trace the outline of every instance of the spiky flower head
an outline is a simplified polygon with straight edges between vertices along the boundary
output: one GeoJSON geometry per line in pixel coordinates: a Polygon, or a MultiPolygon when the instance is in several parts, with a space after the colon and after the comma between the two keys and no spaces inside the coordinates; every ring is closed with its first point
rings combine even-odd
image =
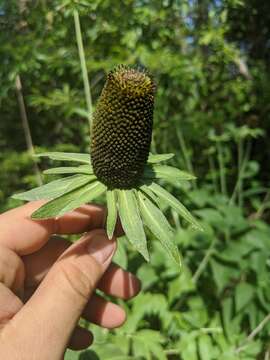
{"type": "Polygon", "coordinates": [[[91,157],[87,154],[50,152],[37,155],[48,157],[53,160],[78,163],[78,166],[67,166],[54,168],[46,170],[45,174],[64,174],[69,175],[32,190],[12,196],[17,199],[29,201],[43,199],[50,200],[32,214],[32,219],[43,219],[62,215],[98,198],[101,194],[106,194],[107,210],[106,228],[109,239],[113,237],[118,215],[119,216],[127,238],[138,251],[149,261],[149,256],[144,226],[146,226],[161,243],[165,250],[176,262],[180,264],[180,257],[178,249],[173,240],[173,229],[160,208],[160,199],[166,203],[195,228],[200,228],[200,225],[180,201],[158,184],[160,178],[174,185],[178,182],[195,179],[194,176],[173,167],[159,164],[172,158],[174,154],[149,154],[153,120],[154,92],[154,82],[146,72],[124,66],[119,66],[108,74],[107,80],[97,105],[92,128],[91,157]]]}
{"type": "Polygon", "coordinates": [[[128,189],[137,186],[142,176],[149,153],[152,133],[154,102],[154,91],[155,87],[152,79],[146,72],[131,68],[122,65],[117,67],[108,74],[106,83],[99,99],[93,119],[91,147],[91,154],[93,170],[98,179],[110,188],[128,189]]]}

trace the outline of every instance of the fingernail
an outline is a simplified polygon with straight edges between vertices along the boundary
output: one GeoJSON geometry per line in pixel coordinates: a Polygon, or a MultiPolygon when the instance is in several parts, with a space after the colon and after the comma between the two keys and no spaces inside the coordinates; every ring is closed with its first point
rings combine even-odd
{"type": "Polygon", "coordinates": [[[114,251],[116,246],[114,241],[109,240],[107,236],[105,235],[98,234],[94,236],[94,237],[91,241],[89,247],[88,245],[88,250],[91,256],[93,256],[97,262],[101,263],[99,264],[104,264],[108,258],[112,255],[114,251]]]}

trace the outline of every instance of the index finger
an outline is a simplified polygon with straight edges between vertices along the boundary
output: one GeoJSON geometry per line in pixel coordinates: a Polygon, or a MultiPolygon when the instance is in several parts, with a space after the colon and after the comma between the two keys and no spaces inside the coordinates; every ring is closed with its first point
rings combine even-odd
{"type": "Polygon", "coordinates": [[[6,246],[20,255],[26,255],[36,251],[42,247],[49,239],[52,234],[75,234],[80,233],[94,229],[103,227],[105,214],[105,210],[104,207],[96,205],[85,205],[61,217],[41,220],[31,220],[31,214],[42,205],[45,201],[34,201],[27,204],[11,210],[0,215],[0,244],[6,246]]]}

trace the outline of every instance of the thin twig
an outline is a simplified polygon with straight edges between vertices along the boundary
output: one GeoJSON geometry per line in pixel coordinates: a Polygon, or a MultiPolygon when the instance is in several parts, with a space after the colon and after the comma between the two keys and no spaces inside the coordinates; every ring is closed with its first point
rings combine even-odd
{"type": "Polygon", "coordinates": [[[259,324],[248,336],[242,343],[239,347],[235,349],[235,353],[239,353],[245,349],[249,342],[251,342],[256,336],[264,327],[270,320],[270,312],[259,324]]]}
{"type": "Polygon", "coordinates": [[[266,209],[268,201],[270,200],[270,191],[269,189],[265,196],[261,204],[261,205],[255,214],[254,213],[253,219],[257,219],[261,218],[263,214],[265,209],[266,209]]]}
{"type": "Polygon", "coordinates": [[[78,49],[80,60],[82,75],[83,79],[85,96],[88,112],[88,117],[90,129],[91,129],[92,117],[92,100],[90,86],[89,81],[86,64],[85,56],[82,38],[79,14],[77,10],[74,10],[74,22],[75,26],[76,38],[78,49]]]}
{"type": "Polygon", "coordinates": [[[215,244],[215,240],[214,239],[206,252],[204,257],[200,263],[197,269],[192,278],[193,283],[196,284],[198,280],[208,263],[213,253],[213,248],[215,244]]]}
{"type": "Polygon", "coordinates": [[[235,198],[237,194],[239,185],[239,181],[240,182],[245,170],[250,156],[251,148],[252,143],[249,141],[246,147],[245,155],[243,159],[241,169],[239,173],[232,195],[229,201],[229,205],[231,205],[235,202],[235,198]]]}
{"type": "Polygon", "coordinates": [[[22,91],[22,87],[21,80],[19,75],[17,75],[15,80],[15,84],[17,95],[20,112],[22,124],[26,142],[28,152],[33,160],[34,170],[36,177],[38,185],[42,185],[42,179],[38,165],[34,156],[35,154],[29,123],[27,115],[26,108],[22,91]]]}

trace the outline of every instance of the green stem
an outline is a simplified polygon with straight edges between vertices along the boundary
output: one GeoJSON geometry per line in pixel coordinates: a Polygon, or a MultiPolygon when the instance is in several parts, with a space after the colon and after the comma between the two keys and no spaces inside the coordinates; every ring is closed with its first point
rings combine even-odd
{"type": "Polygon", "coordinates": [[[239,347],[235,349],[235,353],[238,354],[244,350],[247,346],[258,334],[267,324],[270,320],[270,312],[259,324],[248,336],[242,343],[239,347]]]}
{"type": "Polygon", "coordinates": [[[216,194],[218,193],[218,183],[216,175],[216,171],[213,157],[210,154],[208,158],[209,163],[209,167],[210,169],[211,175],[213,186],[214,189],[216,194]]]}
{"type": "Polygon", "coordinates": [[[217,146],[218,160],[219,166],[220,180],[221,192],[225,197],[227,194],[226,177],[225,173],[224,160],[222,148],[220,142],[217,142],[217,146]]]}
{"type": "MultiPolygon", "coordinates": [[[[184,138],[182,133],[180,129],[176,127],[176,131],[180,146],[183,156],[187,170],[192,174],[194,174],[192,163],[190,159],[190,156],[188,152],[184,138]]],[[[195,180],[191,182],[193,183],[194,188],[197,188],[196,180],[195,180]]]]}
{"type": "Polygon", "coordinates": [[[211,244],[206,252],[204,257],[200,263],[197,269],[192,278],[194,284],[196,284],[199,278],[208,264],[209,261],[214,252],[215,241],[214,239],[211,243],[211,244]]]}
{"type": "Polygon", "coordinates": [[[155,155],[157,152],[156,144],[155,137],[155,133],[153,130],[151,145],[152,151],[155,155]]]}
{"type": "Polygon", "coordinates": [[[40,171],[35,156],[34,158],[35,153],[29,123],[25,104],[23,95],[22,88],[21,80],[19,75],[17,75],[16,78],[15,83],[17,94],[18,101],[20,112],[22,124],[23,129],[25,137],[28,153],[29,153],[33,161],[34,170],[36,177],[37,183],[39,186],[42,185],[42,179],[40,171]]]}
{"type": "Polygon", "coordinates": [[[257,219],[261,218],[264,212],[267,207],[268,203],[270,199],[270,190],[268,190],[259,208],[255,214],[254,217],[254,219],[257,219]]]}
{"type": "Polygon", "coordinates": [[[234,189],[231,198],[229,202],[229,205],[232,205],[235,201],[236,196],[238,191],[239,183],[240,182],[242,177],[243,177],[244,172],[250,156],[251,146],[252,144],[250,140],[247,144],[244,157],[243,158],[242,164],[234,189]]]}
{"type": "Polygon", "coordinates": [[[238,177],[239,181],[238,190],[238,204],[241,209],[242,206],[242,196],[243,180],[241,174],[241,169],[243,161],[243,140],[241,139],[239,139],[238,146],[238,177]]]}
{"type": "Polygon", "coordinates": [[[83,79],[85,96],[87,107],[88,113],[88,117],[90,129],[91,129],[92,117],[92,102],[90,86],[88,76],[85,58],[85,56],[82,38],[79,14],[77,10],[74,10],[74,22],[75,26],[76,38],[78,49],[80,60],[82,75],[83,79]]]}

